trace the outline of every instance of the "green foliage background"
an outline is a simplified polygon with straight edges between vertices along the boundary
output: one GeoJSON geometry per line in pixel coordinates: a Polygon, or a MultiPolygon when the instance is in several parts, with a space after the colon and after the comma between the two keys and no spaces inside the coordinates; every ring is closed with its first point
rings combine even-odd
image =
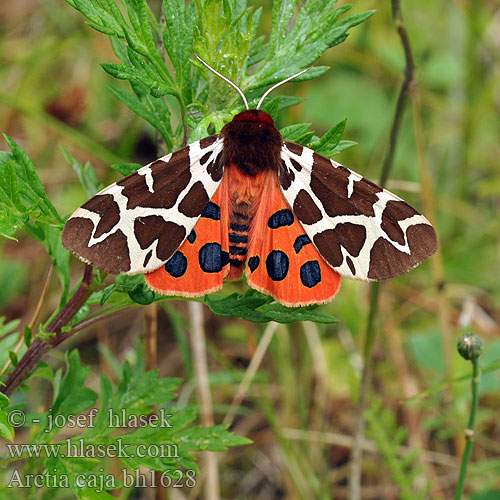
{"type": "MultiPolygon", "coordinates": [[[[375,181],[379,178],[404,65],[404,56],[391,15],[390,1],[360,0],[339,19],[331,1],[308,1],[292,28],[285,13],[296,12],[300,3],[284,0],[273,20],[270,2],[249,2],[250,10],[240,1],[201,0],[184,10],[182,0],[167,0],[167,9],[181,13],[176,20],[166,16],[167,73],[155,49],[159,27],[153,16],[137,15],[143,3],[129,0],[130,19],[113,9],[112,0],[98,2],[100,17],[82,0],[67,0],[89,18],[91,27],[114,37],[114,42],[85,25],[81,14],[60,0],[28,0],[0,5],[0,129],[7,134],[0,156],[0,233],[7,237],[0,240],[0,369],[21,357],[25,347],[15,350],[19,335],[28,341],[67,299],[82,273],[82,265],[70,259],[57,240],[65,217],[101,187],[120,178],[110,165],[124,175],[156,157],[156,138],[161,137],[170,151],[185,143],[183,123],[191,129],[190,141],[220,128],[242,105],[237,95],[215,76],[188,63],[192,49],[243,88],[253,104],[269,85],[317,61],[313,70],[273,95],[265,104],[286,137],[314,147],[375,181]],[[60,281],[51,278],[38,321],[30,326],[52,261],[60,281]],[[378,10],[370,19],[346,33],[373,9],[378,10]],[[153,30],[140,22],[149,17],[153,30]],[[246,69],[260,62],[255,73],[246,69]]],[[[468,367],[453,351],[453,340],[467,327],[482,335],[486,347],[481,363],[488,369],[482,379],[479,421],[469,485],[470,498],[499,498],[500,438],[495,416],[499,406],[500,319],[498,274],[500,114],[499,7],[494,3],[408,0],[401,5],[417,68],[417,89],[422,111],[408,103],[388,187],[420,209],[435,205],[445,281],[445,301],[438,299],[439,274],[430,262],[382,286],[378,342],[375,354],[374,390],[379,395],[367,413],[368,434],[381,454],[365,455],[364,486],[395,489],[394,498],[448,498],[453,489],[454,459],[461,454],[470,396],[466,378],[443,389],[442,382],[469,372],[468,367]],[[401,446],[409,445],[416,451],[401,461],[401,446]],[[430,176],[430,190],[421,187],[426,170],[430,176]],[[406,399],[427,390],[423,398],[406,399]],[[428,460],[429,450],[440,454],[428,460]]],[[[256,444],[233,450],[221,467],[222,493],[229,498],[344,498],[349,450],[333,438],[339,434],[352,436],[359,379],[359,359],[368,308],[367,285],[344,280],[336,300],[318,309],[291,311],[247,290],[243,283],[225,285],[224,294],[208,298],[205,313],[212,390],[217,422],[221,422],[265,325],[271,319],[291,325],[279,327],[238,418],[234,433],[249,436],[256,444]],[[262,455],[276,467],[273,473],[262,474],[262,455]],[[259,480],[242,482],[252,471],[259,480]],[[318,323],[290,323],[301,319],[318,323]]],[[[142,375],[144,308],[135,307],[72,339],[91,373],[70,353],[67,362],[86,384],[111,400],[110,366],[114,382],[128,378],[126,359],[142,375]],[[114,355],[99,346],[107,341],[114,355]]],[[[159,370],[162,377],[181,376],[185,381],[178,391],[192,406],[197,403],[189,388],[194,380],[189,341],[189,317],[184,303],[168,301],[160,301],[159,370]]],[[[73,323],[156,300],[139,279],[97,277],[99,289],[73,323]]],[[[46,358],[39,377],[30,379],[30,392],[17,391],[12,401],[33,413],[51,405],[49,386],[57,395],[67,343],[46,358]]],[[[242,444],[219,429],[211,437],[213,443],[242,444]]],[[[171,378],[157,378],[149,383],[158,389],[171,378]]],[[[90,406],[97,401],[96,391],[86,392],[90,406]]],[[[160,10],[158,1],[148,3],[156,16],[160,10]]],[[[189,451],[204,447],[199,441],[189,451]]],[[[189,413],[186,426],[196,417],[189,413]]],[[[82,469],[96,467],[82,462],[82,469]]]]}

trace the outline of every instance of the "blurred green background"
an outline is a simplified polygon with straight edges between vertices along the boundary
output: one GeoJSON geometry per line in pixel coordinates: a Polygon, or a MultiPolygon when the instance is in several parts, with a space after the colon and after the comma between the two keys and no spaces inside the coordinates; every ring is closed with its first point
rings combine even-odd
{"type": "MultiPolygon", "coordinates": [[[[484,367],[500,359],[500,238],[500,4],[496,1],[404,0],[401,7],[416,63],[416,98],[408,102],[388,187],[435,220],[442,254],[413,271],[382,285],[380,305],[381,314],[373,386],[377,398],[368,412],[368,436],[376,444],[366,453],[363,471],[363,498],[401,499],[401,488],[389,459],[398,457],[402,443],[421,451],[409,465],[429,494],[405,498],[450,498],[456,481],[457,461],[463,450],[470,395],[467,381],[406,401],[410,397],[454,376],[469,373],[470,366],[455,353],[458,335],[471,329],[485,341],[484,367]],[[399,443],[394,436],[398,429],[407,433],[399,443]],[[426,174],[430,179],[429,188],[422,188],[426,174]]],[[[61,0],[4,0],[0,5],[0,130],[15,139],[29,154],[51,199],[61,214],[69,214],[87,198],[74,173],[61,156],[60,145],[82,162],[91,161],[103,186],[120,178],[108,165],[118,161],[149,163],[156,155],[155,131],[119,102],[106,87],[110,84],[128,86],[105,73],[99,64],[117,61],[107,38],[86,26],[82,16],[61,0]]],[[[278,329],[260,373],[245,401],[246,412],[240,415],[234,431],[251,437],[256,445],[225,454],[221,464],[221,486],[226,498],[346,498],[350,443],[341,440],[352,436],[360,370],[362,341],[368,307],[368,285],[344,280],[338,298],[322,308],[341,320],[336,326],[295,325],[278,329]]],[[[359,143],[334,158],[376,182],[379,178],[404,67],[404,54],[391,15],[390,1],[356,0],[353,12],[377,9],[375,15],[352,31],[346,42],[328,51],[319,63],[332,67],[321,79],[289,86],[304,102],[280,115],[278,126],[308,121],[319,136],[340,120],[348,118],[344,138],[359,143]]],[[[21,231],[18,242],[0,240],[0,315],[28,323],[34,311],[51,262],[39,244],[21,231]]],[[[205,310],[215,410],[224,413],[235,389],[231,369],[247,367],[262,328],[247,322],[215,317],[205,310]]],[[[500,498],[500,372],[493,370],[482,377],[479,420],[468,489],[473,500],[500,498]]],[[[86,362],[96,366],[96,378],[107,362],[97,353],[97,337],[103,333],[118,360],[140,355],[138,341],[144,329],[143,310],[135,309],[75,338],[86,362]]],[[[185,301],[160,307],[160,374],[184,376],[179,335],[185,335],[187,311],[185,301]]],[[[58,306],[60,287],[53,278],[42,314],[46,316],[58,306]]],[[[260,33],[269,33],[272,2],[249,3],[264,8],[260,33]]],[[[82,264],[74,262],[75,280],[81,275],[82,264]]],[[[160,12],[157,2],[150,1],[153,12],[160,12]]],[[[51,353],[51,361],[58,362],[61,354],[51,353]]],[[[9,346],[0,355],[3,366],[9,346]]]]}

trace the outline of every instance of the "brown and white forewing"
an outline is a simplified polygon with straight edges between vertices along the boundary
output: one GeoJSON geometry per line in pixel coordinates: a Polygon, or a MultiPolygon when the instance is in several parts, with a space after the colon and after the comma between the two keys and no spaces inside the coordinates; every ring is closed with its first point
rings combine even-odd
{"type": "Polygon", "coordinates": [[[435,252],[437,248],[437,239],[434,229],[426,218],[397,196],[338,163],[323,156],[308,148],[286,141],[283,146],[281,154],[280,183],[285,197],[311,240],[325,260],[342,276],[365,280],[382,280],[406,273],[435,252]]]}
{"type": "Polygon", "coordinates": [[[63,245],[82,260],[92,264],[104,271],[112,273],[138,274],[150,272],[165,264],[189,234],[218,187],[223,171],[220,159],[224,143],[220,136],[214,134],[157,160],[104,189],[88,201],[68,219],[62,235],[63,245]]]}

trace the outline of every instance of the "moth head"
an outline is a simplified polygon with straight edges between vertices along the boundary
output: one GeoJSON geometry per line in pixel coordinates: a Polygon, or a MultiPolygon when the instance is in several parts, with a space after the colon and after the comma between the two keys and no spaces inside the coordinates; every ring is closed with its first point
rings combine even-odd
{"type": "MultiPolygon", "coordinates": [[[[247,100],[242,90],[233,82],[218,72],[207,63],[195,54],[196,58],[211,71],[233,87],[240,95],[245,105],[247,111],[258,111],[267,96],[278,87],[287,82],[304,73],[311,68],[307,68],[277,83],[267,90],[263,95],[256,106],[255,110],[250,110],[247,100]]],[[[265,112],[261,112],[263,119],[241,119],[241,121],[251,121],[274,125],[274,122],[270,116],[265,112]]],[[[245,111],[236,116],[235,119],[241,115],[245,115],[245,111]]]]}

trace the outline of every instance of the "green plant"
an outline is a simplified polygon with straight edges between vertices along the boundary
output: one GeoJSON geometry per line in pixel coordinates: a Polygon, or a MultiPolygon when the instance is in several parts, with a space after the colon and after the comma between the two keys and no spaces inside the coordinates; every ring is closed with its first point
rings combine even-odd
{"type": "Polygon", "coordinates": [[[462,458],[459,476],[455,493],[455,500],[461,500],[464,491],[468,467],[474,442],[474,433],[479,400],[479,385],[481,374],[481,369],[479,361],[483,348],[483,343],[480,338],[475,335],[469,333],[462,336],[457,343],[457,348],[461,356],[472,363],[472,372],[471,385],[472,399],[470,415],[468,425],[465,432],[466,442],[466,446],[462,458]]]}
{"type": "Polygon", "coordinates": [[[384,407],[381,399],[373,397],[371,401],[371,405],[365,413],[367,425],[367,436],[374,440],[385,464],[389,470],[394,481],[400,488],[400,498],[404,500],[417,500],[427,498],[428,492],[426,486],[418,485],[418,480],[423,474],[423,469],[418,460],[418,450],[401,450],[407,438],[407,433],[405,428],[398,425],[393,410],[384,407]]]}
{"type": "Polygon", "coordinates": [[[3,466],[23,459],[27,462],[23,472],[16,468],[6,471],[3,478],[6,488],[24,487],[69,488],[77,498],[113,498],[105,491],[141,483],[135,475],[141,466],[161,473],[161,485],[182,484],[192,488],[196,483],[196,475],[199,471],[192,452],[202,450],[222,451],[229,446],[237,446],[249,443],[249,439],[229,433],[224,425],[205,428],[192,425],[198,414],[195,407],[177,408],[174,402],[176,390],[182,380],[174,378],[158,378],[158,370],[144,371],[125,362],[122,366],[118,384],[114,386],[106,375],[101,376],[100,395],[85,385],[90,368],[82,365],[77,349],[67,353],[65,374],[61,368],[54,372],[49,365],[41,362],[31,378],[42,378],[50,382],[53,392],[53,401],[48,412],[24,412],[18,404],[6,410],[7,397],[2,394],[0,416],[2,436],[12,441],[14,424],[31,428],[30,444],[6,444],[7,454],[0,460],[3,466]],[[121,467],[119,475],[112,475],[109,467],[113,458],[118,459],[121,467]],[[76,429],[67,439],[58,438],[62,427],[76,429]],[[99,406],[89,412],[99,398],[99,406]]]}

